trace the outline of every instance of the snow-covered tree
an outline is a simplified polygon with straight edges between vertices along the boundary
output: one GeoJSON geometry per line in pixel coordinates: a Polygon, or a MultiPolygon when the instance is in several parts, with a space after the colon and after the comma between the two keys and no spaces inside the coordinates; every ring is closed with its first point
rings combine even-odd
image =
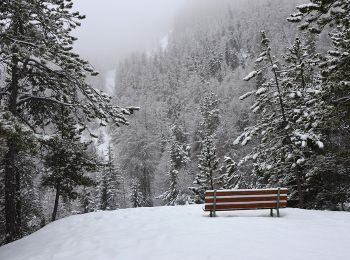
{"type": "Polygon", "coordinates": [[[180,191],[179,182],[179,177],[180,171],[187,165],[190,160],[190,156],[189,152],[190,148],[187,143],[187,138],[181,126],[175,125],[170,127],[170,136],[168,141],[167,139],[167,145],[163,155],[167,157],[166,167],[168,168],[166,184],[167,184],[167,190],[159,196],[155,197],[158,199],[161,199],[165,205],[176,205],[179,199],[182,195],[180,191]]]}
{"type": "Polygon", "coordinates": [[[204,97],[204,99],[201,104],[200,109],[201,118],[200,127],[199,131],[201,136],[204,137],[214,135],[220,123],[219,101],[216,94],[212,92],[210,92],[210,94],[204,97]]]}
{"type": "Polygon", "coordinates": [[[40,191],[40,187],[36,186],[34,182],[38,181],[37,177],[39,174],[38,170],[35,165],[36,161],[32,161],[33,158],[29,157],[22,153],[21,153],[17,162],[18,167],[21,171],[23,177],[21,181],[21,198],[22,206],[21,204],[22,224],[22,231],[24,235],[28,235],[36,231],[40,228],[45,224],[45,219],[41,202],[40,191]]]}
{"type": "Polygon", "coordinates": [[[350,164],[348,159],[350,155],[349,151],[336,151],[332,150],[324,154],[315,156],[306,177],[306,185],[308,189],[306,196],[307,200],[306,201],[308,207],[319,209],[346,210],[346,206],[350,199],[350,164]]]}
{"type": "Polygon", "coordinates": [[[338,120],[338,122],[346,121],[349,125],[348,117],[350,100],[350,74],[349,70],[350,66],[350,48],[349,44],[350,38],[350,31],[349,27],[350,19],[349,15],[350,7],[348,1],[342,0],[332,0],[328,1],[310,0],[310,3],[297,6],[297,11],[288,18],[289,22],[300,23],[299,29],[307,33],[316,35],[320,34],[327,28],[332,46],[332,49],[328,50],[327,54],[321,56],[321,60],[316,64],[320,70],[322,86],[325,92],[325,100],[329,103],[336,105],[337,111],[342,120],[338,120]]]}
{"type": "Polygon", "coordinates": [[[215,133],[220,123],[219,108],[219,101],[216,95],[212,92],[207,96],[205,97],[200,107],[200,111],[202,118],[199,128],[199,134],[201,138],[200,145],[201,151],[198,157],[198,169],[199,171],[196,175],[194,183],[192,183],[196,186],[188,188],[195,194],[195,203],[202,203],[204,200],[206,190],[216,188],[218,180],[217,179],[218,175],[219,167],[218,165],[219,161],[216,154],[215,133]]]}
{"type": "Polygon", "coordinates": [[[0,126],[1,138],[4,144],[3,148],[2,159],[3,162],[1,166],[4,196],[4,204],[5,234],[6,237],[5,242],[9,242],[19,238],[23,235],[22,220],[22,216],[23,216],[21,208],[22,200],[21,192],[22,182],[21,177],[27,170],[19,168],[26,164],[21,164],[22,156],[20,155],[24,153],[33,154],[36,152],[36,147],[35,138],[32,132],[28,127],[24,127],[22,123],[11,113],[0,109],[0,126]],[[8,139],[12,139],[11,149],[14,149],[16,153],[9,153],[8,144],[8,139]],[[13,160],[13,165],[9,165],[9,160],[13,160]]]}
{"type": "Polygon", "coordinates": [[[336,207],[339,202],[329,198],[340,198],[333,192],[338,188],[342,191],[347,185],[347,192],[350,193],[350,185],[346,184],[348,178],[345,173],[348,166],[346,158],[350,147],[349,132],[349,116],[350,93],[349,89],[350,75],[350,47],[349,43],[350,39],[350,31],[349,27],[350,19],[349,15],[350,7],[348,1],[338,0],[324,1],[312,0],[308,3],[297,6],[297,11],[287,19],[291,22],[300,23],[299,29],[311,37],[315,37],[319,35],[323,36],[325,31],[328,34],[331,46],[327,53],[320,53],[320,61],[315,64],[320,72],[320,87],[323,92],[323,100],[331,110],[333,117],[326,115],[323,116],[333,124],[327,134],[328,143],[323,160],[321,155],[314,159],[315,163],[310,169],[307,180],[310,192],[310,201],[318,205],[322,204],[326,201],[336,207]],[[325,176],[324,169],[328,169],[329,176],[325,176]],[[336,180],[342,180],[341,184],[336,180]],[[324,167],[319,167],[320,163],[324,167]]]}
{"type": "Polygon", "coordinates": [[[140,182],[137,178],[133,178],[131,181],[130,188],[130,201],[132,205],[133,208],[141,207],[145,206],[145,203],[143,194],[140,188],[140,182]]]}
{"type": "Polygon", "coordinates": [[[61,197],[67,200],[74,200],[78,198],[77,186],[91,186],[95,184],[92,179],[86,175],[86,172],[95,171],[99,164],[88,151],[88,143],[83,143],[81,140],[80,129],[77,129],[74,123],[74,118],[70,116],[69,111],[62,110],[62,115],[59,117],[57,125],[58,134],[49,139],[45,143],[47,148],[47,152],[44,164],[46,168],[47,172],[43,177],[42,184],[55,190],[55,202],[51,220],[53,221],[56,219],[59,201],[61,197]]]}
{"type": "Polygon", "coordinates": [[[99,209],[98,206],[98,201],[97,199],[99,194],[95,187],[88,187],[84,186],[81,191],[79,195],[82,212],[85,213],[93,212],[99,209]]]}
{"type": "Polygon", "coordinates": [[[100,210],[116,210],[119,206],[119,201],[121,193],[120,189],[121,181],[121,177],[116,168],[114,164],[114,156],[111,145],[108,148],[108,155],[106,164],[102,171],[102,174],[99,186],[100,192],[100,210]]]}
{"type": "MultiPolygon", "coordinates": [[[[126,149],[119,149],[119,154],[117,155],[118,163],[123,171],[128,173],[130,178],[137,178],[140,182],[140,188],[143,195],[145,203],[144,206],[153,206],[153,199],[154,197],[151,184],[156,166],[157,166],[157,157],[160,152],[161,145],[160,140],[153,135],[152,132],[147,132],[143,127],[134,127],[125,133],[124,138],[118,143],[118,147],[122,146],[126,149]]],[[[148,126],[150,129],[152,121],[151,120],[148,126]]]]}
{"type": "Polygon", "coordinates": [[[236,162],[230,157],[225,157],[224,160],[225,165],[223,166],[221,170],[224,173],[219,178],[222,183],[222,188],[227,189],[232,189],[237,188],[241,177],[242,176],[238,175],[238,166],[236,162]]]}
{"type": "Polygon", "coordinates": [[[187,138],[186,135],[181,127],[177,125],[173,125],[170,130],[170,140],[168,141],[170,146],[170,158],[171,162],[169,163],[175,168],[173,169],[179,170],[183,167],[188,163],[190,159],[190,155],[189,153],[190,148],[187,142],[187,138]]]}
{"type": "Polygon", "coordinates": [[[266,47],[255,61],[261,65],[259,70],[251,72],[244,80],[249,81],[264,70],[271,69],[270,74],[271,78],[264,83],[255,91],[250,92],[241,97],[243,99],[250,95],[255,95],[255,102],[252,107],[253,112],[258,114],[257,124],[248,128],[233,143],[245,145],[254,136],[259,136],[259,143],[246,159],[253,159],[255,172],[259,176],[261,185],[280,185],[289,186],[293,196],[297,196],[300,206],[303,206],[305,173],[304,166],[307,160],[314,154],[320,152],[324,146],[324,138],[323,133],[327,124],[324,116],[331,116],[329,106],[322,100],[324,92],[321,86],[314,81],[311,68],[314,64],[313,57],[308,54],[306,49],[298,38],[294,42],[293,46],[289,48],[285,56],[285,63],[279,62],[271,52],[270,42],[263,31],[262,36],[262,44],[266,47]]]}
{"type": "Polygon", "coordinates": [[[299,27],[302,31],[307,31],[314,34],[319,34],[323,32],[326,27],[331,28],[329,36],[332,43],[333,49],[329,51],[320,64],[321,72],[324,83],[329,89],[331,97],[336,103],[345,104],[350,102],[350,98],[348,84],[350,77],[349,68],[350,58],[349,49],[350,31],[349,27],[350,19],[349,15],[350,7],[348,1],[344,0],[332,0],[328,1],[310,0],[309,3],[297,6],[297,12],[291,15],[288,19],[291,22],[301,23],[299,27]]]}
{"type": "Polygon", "coordinates": [[[205,190],[211,190],[217,187],[219,181],[218,179],[219,161],[216,155],[216,148],[214,142],[213,136],[205,136],[201,143],[201,153],[198,157],[199,162],[198,163],[198,167],[199,171],[196,176],[194,182],[195,186],[188,188],[195,193],[195,203],[203,203],[205,195],[205,190]]]}
{"type": "MultiPolygon", "coordinates": [[[[44,126],[50,125],[53,117],[59,112],[62,106],[76,116],[75,121],[85,127],[87,121],[91,121],[97,118],[104,122],[114,121],[118,125],[127,124],[125,116],[130,114],[135,109],[131,108],[126,109],[111,105],[109,96],[87,84],[85,80],[87,76],[97,74],[89,64],[73,51],[73,44],[76,38],[71,35],[72,30],[79,26],[81,20],[85,18],[76,11],[72,11],[73,4],[71,0],[48,1],[44,0],[29,1],[17,0],[2,0],[0,7],[0,63],[5,72],[0,74],[1,80],[7,83],[0,86],[1,110],[14,116],[22,132],[28,129],[31,133],[35,132],[41,134],[40,129],[44,126]]],[[[20,187],[21,174],[15,174],[15,162],[20,150],[13,134],[6,137],[7,151],[4,158],[6,202],[5,206],[7,241],[10,242],[20,237],[20,208],[19,197],[16,190],[20,187]]]]}
{"type": "Polygon", "coordinates": [[[172,168],[169,172],[168,175],[168,180],[170,184],[168,190],[156,198],[162,199],[161,200],[166,204],[164,205],[169,205],[171,206],[176,205],[178,198],[178,197],[180,194],[178,184],[178,176],[179,172],[176,170],[172,168]]]}

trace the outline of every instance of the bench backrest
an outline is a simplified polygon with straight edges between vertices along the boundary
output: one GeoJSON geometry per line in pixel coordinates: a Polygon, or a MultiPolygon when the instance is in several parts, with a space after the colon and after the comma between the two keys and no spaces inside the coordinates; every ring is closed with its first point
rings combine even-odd
{"type": "Polygon", "coordinates": [[[262,189],[240,190],[207,190],[205,196],[205,211],[219,211],[245,209],[266,209],[281,208],[285,208],[287,204],[287,196],[288,190],[284,188],[277,189],[277,188],[271,189],[262,189]]]}

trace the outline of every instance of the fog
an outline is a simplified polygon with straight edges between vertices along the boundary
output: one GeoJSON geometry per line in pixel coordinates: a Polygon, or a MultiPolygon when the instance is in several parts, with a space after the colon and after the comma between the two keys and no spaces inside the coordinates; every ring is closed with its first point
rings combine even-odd
{"type": "Polygon", "coordinates": [[[104,70],[113,68],[120,60],[131,52],[138,51],[150,50],[156,47],[164,35],[171,30],[171,25],[174,17],[179,10],[184,7],[190,0],[75,0],[75,9],[88,17],[82,22],[82,26],[73,33],[79,38],[75,45],[76,51],[91,62],[98,70],[104,70]]]}

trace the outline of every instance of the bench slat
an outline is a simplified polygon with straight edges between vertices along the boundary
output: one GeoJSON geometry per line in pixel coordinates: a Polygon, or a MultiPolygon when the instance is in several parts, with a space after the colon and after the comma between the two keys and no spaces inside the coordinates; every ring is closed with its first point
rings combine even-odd
{"type": "MultiPolygon", "coordinates": [[[[242,202],[261,201],[276,201],[277,197],[277,195],[272,195],[274,196],[262,196],[256,197],[252,196],[246,197],[241,196],[237,197],[233,196],[226,196],[228,197],[222,196],[217,196],[216,199],[217,204],[221,202],[242,202]]],[[[205,203],[213,203],[214,201],[213,197],[206,197],[205,199],[205,203]]],[[[287,195],[285,194],[279,197],[282,202],[283,200],[287,200],[287,195]]]]}
{"type": "MultiPolygon", "coordinates": [[[[278,193],[278,189],[266,189],[262,190],[231,190],[233,191],[227,190],[217,190],[216,192],[216,196],[226,196],[245,195],[257,195],[272,194],[276,194],[278,193]]],[[[211,190],[207,191],[206,190],[205,196],[213,196],[214,194],[215,193],[211,190]]],[[[280,189],[280,195],[289,193],[287,189],[280,189]]]]}
{"type": "MultiPolygon", "coordinates": [[[[236,205],[249,204],[255,204],[272,203],[276,203],[277,205],[277,200],[273,200],[275,201],[257,201],[241,202],[223,202],[217,203],[214,205],[236,205]]],[[[205,203],[206,206],[211,205],[213,205],[215,204],[213,203],[205,203]]],[[[282,200],[284,201],[280,201],[280,203],[285,203],[288,201],[286,200],[282,200]]]]}
{"type": "MultiPolygon", "coordinates": [[[[224,210],[228,210],[233,209],[231,210],[244,209],[269,209],[278,207],[276,202],[269,203],[265,202],[263,203],[259,203],[239,204],[232,204],[216,205],[216,211],[224,210]]],[[[214,205],[205,205],[205,211],[210,211],[214,209],[213,206],[214,205]]],[[[280,202],[280,208],[285,208],[287,205],[286,201],[282,201],[284,202],[280,202]]]]}

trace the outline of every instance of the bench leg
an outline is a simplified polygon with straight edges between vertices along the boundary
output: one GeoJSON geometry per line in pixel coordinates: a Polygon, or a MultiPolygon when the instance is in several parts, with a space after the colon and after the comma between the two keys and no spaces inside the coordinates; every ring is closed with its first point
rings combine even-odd
{"type": "Polygon", "coordinates": [[[273,209],[270,209],[270,216],[273,217],[273,209]]]}
{"type": "Polygon", "coordinates": [[[276,209],[277,213],[277,217],[280,217],[279,211],[280,205],[280,188],[278,188],[277,201],[277,205],[276,209]]]}

